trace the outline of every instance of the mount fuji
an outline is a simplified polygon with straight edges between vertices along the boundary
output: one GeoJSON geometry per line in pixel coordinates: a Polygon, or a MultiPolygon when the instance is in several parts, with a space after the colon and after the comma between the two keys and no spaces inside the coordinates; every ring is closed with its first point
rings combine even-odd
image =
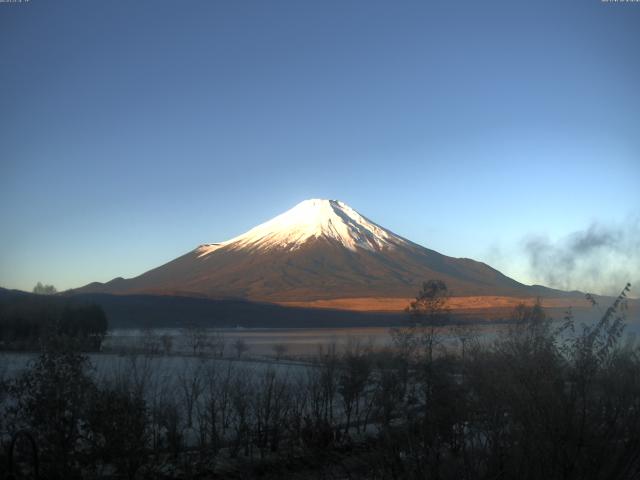
{"type": "Polygon", "coordinates": [[[230,298],[295,305],[345,305],[351,300],[365,304],[376,299],[405,299],[415,296],[423,281],[436,278],[445,281],[454,297],[536,297],[562,297],[568,293],[539,286],[528,286],[506,276],[486,264],[466,258],[453,258],[416,244],[378,225],[344,203],[336,200],[312,199],[302,202],[280,215],[232,239],[219,243],[204,244],[165,264],[131,279],[117,278],[106,283],[92,283],[74,291],[83,293],[178,295],[219,299],[230,298]]]}

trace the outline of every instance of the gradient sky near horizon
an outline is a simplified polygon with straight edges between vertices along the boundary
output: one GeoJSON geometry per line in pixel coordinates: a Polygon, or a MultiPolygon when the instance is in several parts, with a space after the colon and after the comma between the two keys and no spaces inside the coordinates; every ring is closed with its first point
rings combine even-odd
{"type": "Polygon", "coordinates": [[[611,293],[622,280],[640,280],[640,3],[606,3],[599,0],[561,1],[261,1],[35,1],[0,4],[0,286],[30,290],[38,280],[65,289],[118,276],[131,277],[179,256],[201,243],[227,240],[309,198],[338,198],[392,231],[444,254],[480,259],[523,282],[611,293]]]}

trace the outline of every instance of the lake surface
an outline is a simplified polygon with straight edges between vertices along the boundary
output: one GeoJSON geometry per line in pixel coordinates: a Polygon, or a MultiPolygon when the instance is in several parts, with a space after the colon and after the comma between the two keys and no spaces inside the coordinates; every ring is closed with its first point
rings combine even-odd
{"type": "MultiPolygon", "coordinates": [[[[305,357],[318,355],[319,351],[334,347],[340,352],[347,348],[381,348],[391,345],[391,328],[382,327],[345,328],[247,329],[201,329],[200,333],[205,335],[212,343],[217,338],[224,337],[225,347],[225,355],[234,355],[234,344],[239,340],[243,341],[247,348],[246,354],[252,356],[274,356],[277,347],[283,348],[285,356],[305,357]]],[[[111,331],[105,341],[105,349],[129,347],[136,347],[151,336],[156,337],[160,343],[163,336],[171,337],[172,341],[172,351],[188,353],[190,349],[190,339],[191,332],[187,329],[166,328],[149,330],[127,329],[118,329],[111,331]]],[[[470,328],[474,335],[485,337],[493,335],[504,327],[499,325],[483,325],[470,328]]],[[[445,342],[453,342],[458,335],[449,326],[436,329],[445,342]]]]}
{"type": "MultiPolygon", "coordinates": [[[[197,333],[204,337],[205,342],[210,344],[201,350],[210,360],[213,355],[212,344],[221,339],[225,345],[224,358],[239,360],[234,344],[240,340],[247,346],[238,364],[254,369],[258,364],[295,366],[297,361],[304,362],[324,351],[334,348],[340,353],[348,348],[382,348],[392,345],[391,329],[386,327],[351,327],[347,328],[318,328],[200,329],[197,333]],[[276,356],[281,357],[279,362],[273,362],[276,356]]],[[[151,344],[157,354],[151,362],[159,371],[173,373],[185,367],[185,363],[195,362],[190,336],[194,333],[188,329],[172,328],[155,329],[115,329],[110,331],[104,341],[102,353],[89,355],[98,373],[124,369],[128,360],[124,353],[144,354],[151,344]],[[163,337],[169,338],[171,345],[169,355],[164,355],[163,337]]],[[[459,349],[461,335],[470,336],[489,342],[509,325],[488,323],[468,326],[463,328],[450,326],[437,328],[442,345],[451,350],[459,349]]],[[[13,374],[25,367],[29,359],[34,357],[34,353],[20,353],[0,352],[0,371],[13,374]]],[[[640,337],[640,321],[634,318],[626,324],[623,342],[634,341],[640,337]]],[[[581,322],[593,322],[594,315],[575,319],[578,329],[581,322]]]]}
{"type": "MultiPolygon", "coordinates": [[[[390,333],[391,329],[387,327],[350,327],[348,328],[310,328],[202,329],[202,333],[211,340],[220,337],[224,338],[225,346],[225,356],[233,355],[234,344],[239,340],[243,341],[248,349],[246,354],[250,356],[274,356],[277,347],[282,346],[285,355],[297,357],[314,356],[322,349],[335,348],[339,351],[356,345],[360,348],[382,348],[390,345],[392,341],[390,333]]],[[[127,329],[111,330],[105,342],[105,348],[135,347],[151,335],[159,341],[164,336],[171,337],[172,351],[190,353],[189,336],[189,329],[166,328],[149,330],[127,329]]],[[[489,341],[509,326],[502,324],[494,324],[488,323],[461,327],[439,327],[437,331],[445,345],[455,349],[461,335],[472,336],[489,341]]],[[[640,335],[640,321],[628,322],[622,335],[634,337],[640,335]]],[[[582,321],[593,322],[593,316],[582,319],[576,318],[576,328],[582,321]]]]}

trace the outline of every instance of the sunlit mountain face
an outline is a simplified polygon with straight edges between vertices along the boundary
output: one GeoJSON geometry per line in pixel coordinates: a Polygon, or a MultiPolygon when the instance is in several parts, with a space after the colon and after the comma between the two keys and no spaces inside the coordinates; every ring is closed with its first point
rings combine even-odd
{"type": "Polygon", "coordinates": [[[449,257],[414,243],[377,224],[341,201],[318,199],[310,199],[239,236],[223,242],[204,244],[166,264],[130,279],[118,278],[106,283],[93,283],[77,290],[83,292],[100,292],[120,294],[145,293],[244,299],[274,302],[290,302],[356,298],[408,298],[414,295],[424,280],[437,278],[445,281],[453,296],[563,296],[563,292],[539,286],[525,286],[485,264],[466,258],[449,257]]]}

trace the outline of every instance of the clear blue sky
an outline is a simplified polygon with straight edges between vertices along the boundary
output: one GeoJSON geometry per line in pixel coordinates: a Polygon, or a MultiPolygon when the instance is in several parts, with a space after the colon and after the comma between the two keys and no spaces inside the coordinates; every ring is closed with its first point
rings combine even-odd
{"type": "MultiPolygon", "coordinates": [[[[203,243],[228,239],[310,197],[337,198],[400,235],[446,254],[482,259],[525,282],[545,280],[530,268],[522,246],[534,235],[559,248],[572,232],[586,231],[593,223],[622,229],[640,215],[640,4],[579,1],[289,1],[30,1],[26,3],[0,3],[0,286],[30,290],[37,281],[52,283],[60,289],[142,273],[203,243]]],[[[625,268],[639,256],[614,257],[625,268]]]]}

